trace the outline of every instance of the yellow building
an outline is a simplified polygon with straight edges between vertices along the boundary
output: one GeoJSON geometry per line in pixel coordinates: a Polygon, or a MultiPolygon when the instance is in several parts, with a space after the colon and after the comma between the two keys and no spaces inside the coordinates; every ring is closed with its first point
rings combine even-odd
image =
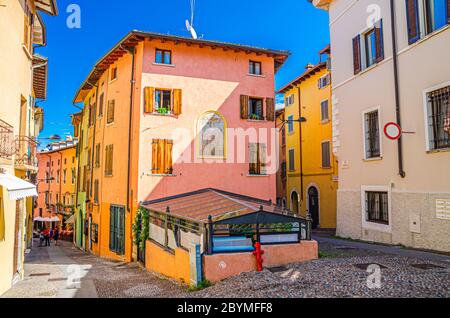
{"type": "Polygon", "coordinates": [[[36,138],[42,128],[42,122],[43,114],[42,109],[36,106],[35,99],[46,99],[47,59],[34,53],[34,45],[41,46],[46,44],[45,28],[40,13],[44,12],[51,15],[57,15],[56,0],[6,0],[0,2],[0,68],[2,76],[0,76],[0,295],[10,288],[14,283],[23,277],[23,270],[24,252],[29,246],[31,239],[33,197],[37,195],[35,185],[36,181],[37,165],[36,155],[37,145],[36,138]]]}
{"type": "Polygon", "coordinates": [[[304,73],[280,89],[278,93],[284,94],[285,108],[285,121],[287,174],[286,185],[287,207],[303,216],[309,213],[313,221],[313,228],[336,228],[336,193],[338,186],[338,165],[332,151],[332,118],[331,95],[331,74],[327,66],[330,48],[328,47],[319,52],[319,63],[315,65],[308,64],[304,73]]]}

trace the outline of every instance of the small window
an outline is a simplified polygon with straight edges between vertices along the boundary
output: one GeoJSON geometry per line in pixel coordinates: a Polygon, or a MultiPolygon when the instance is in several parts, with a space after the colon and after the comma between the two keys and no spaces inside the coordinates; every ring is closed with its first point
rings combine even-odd
{"type": "Polygon", "coordinates": [[[115,100],[110,100],[108,104],[107,115],[107,124],[113,123],[114,121],[115,102],[115,100]]]}
{"type": "Polygon", "coordinates": [[[381,156],[380,145],[379,115],[378,110],[374,111],[368,112],[364,114],[364,119],[365,141],[365,159],[377,158],[381,156]]]}
{"type": "Polygon", "coordinates": [[[295,116],[292,115],[288,116],[288,123],[287,121],[288,129],[288,133],[291,134],[294,132],[294,117],[295,116]]]}
{"type": "Polygon", "coordinates": [[[322,89],[330,85],[331,83],[331,75],[329,74],[327,74],[318,79],[318,85],[319,89],[322,89]]]}
{"type": "Polygon", "coordinates": [[[266,170],[266,158],[267,148],[266,144],[260,143],[250,143],[249,146],[250,163],[249,164],[249,174],[252,175],[266,175],[267,171],[266,170]]]}
{"type": "Polygon", "coordinates": [[[365,193],[366,221],[384,224],[389,224],[388,207],[388,192],[375,192],[367,191],[365,193]]]}
{"type": "Polygon", "coordinates": [[[321,121],[324,122],[329,121],[329,101],[327,100],[325,100],[321,102],[321,121]]]}
{"type": "Polygon", "coordinates": [[[330,143],[328,140],[327,142],[323,142],[321,146],[322,148],[322,168],[330,168],[331,166],[331,158],[330,143]]]}
{"type": "Polygon", "coordinates": [[[91,150],[89,147],[87,154],[87,169],[90,170],[91,168],[91,161],[92,159],[91,154],[91,150]]]}
{"type": "Polygon", "coordinates": [[[291,171],[295,171],[295,151],[294,149],[290,149],[288,154],[289,166],[289,170],[291,171]]]}
{"type": "Polygon", "coordinates": [[[249,112],[248,117],[249,119],[258,120],[262,120],[264,119],[263,114],[263,99],[259,98],[249,98],[249,112]]]}
{"type": "Polygon", "coordinates": [[[68,169],[64,169],[63,172],[63,184],[66,184],[67,170],[68,169]]]}
{"type": "Polygon", "coordinates": [[[282,147],[285,147],[286,145],[286,130],[284,126],[283,126],[281,130],[281,143],[282,147]]]}
{"type": "Polygon", "coordinates": [[[107,145],[105,149],[105,176],[112,176],[113,174],[113,145],[107,145]]]}
{"type": "Polygon", "coordinates": [[[75,184],[75,180],[76,176],[75,168],[72,168],[71,173],[71,181],[72,185],[75,184]]]}
{"type": "Polygon", "coordinates": [[[102,93],[99,98],[98,112],[98,116],[101,117],[103,116],[104,98],[104,93],[102,93]]]}
{"type": "Polygon", "coordinates": [[[449,86],[427,93],[426,97],[427,99],[427,119],[429,142],[429,149],[432,150],[450,148],[450,86],[449,86]]]}
{"type": "Polygon", "coordinates": [[[376,44],[375,29],[372,29],[364,35],[365,42],[366,60],[366,64],[368,68],[376,63],[376,44]]]}
{"type": "Polygon", "coordinates": [[[165,64],[169,65],[172,64],[172,54],[170,50],[166,50],[156,49],[155,58],[155,63],[160,64],[165,64]]]}
{"type": "Polygon", "coordinates": [[[261,62],[251,61],[249,61],[249,74],[256,75],[262,75],[262,66],[261,62]]]}
{"type": "Polygon", "coordinates": [[[95,150],[95,166],[96,168],[100,167],[100,159],[101,145],[99,144],[97,144],[95,150]]]}
{"type": "Polygon", "coordinates": [[[95,180],[94,183],[94,203],[97,204],[98,204],[99,200],[99,180],[95,180]]]}
{"type": "Polygon", "coordinates": [[[117,67],[113,67],[111,70],[111,74],[110,79],[112,81],[116,79],[117,79],[117,67]]]}
{"type": "Polygon", "coordinates": [[[295,95],[293,94],[288,95],[290,96],[286,96],[285,101],[285,106],[289,106],[293,104],[294,104],[295,100],[295,95]]]}
{"type": "Polygon", "coordinates": [[[164,90],[156,89],[155,92],[155,108],[156,112],[166,114],[170,113],[172,110],[172,97],[171,90],[164,90]]]}

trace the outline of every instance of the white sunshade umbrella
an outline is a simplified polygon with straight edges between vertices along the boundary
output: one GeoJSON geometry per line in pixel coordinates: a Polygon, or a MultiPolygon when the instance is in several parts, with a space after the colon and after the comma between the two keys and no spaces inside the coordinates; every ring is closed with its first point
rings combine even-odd
{"type": "Polygon", "coordinates": [[[46,220],[42,217],[35,217],[34,220],[34,222],[43,222],[46,220]]]}

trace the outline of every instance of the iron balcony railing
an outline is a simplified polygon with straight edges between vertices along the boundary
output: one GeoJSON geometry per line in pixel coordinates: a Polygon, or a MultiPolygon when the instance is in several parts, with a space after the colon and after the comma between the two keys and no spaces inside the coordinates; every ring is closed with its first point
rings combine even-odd
{"type": "Polygon", "coordinates": [[[4,121],[0,119],[0,158],[8,159],[11,160],[15,150],[14,134],[13,127],[4,121]]]}
{"type": "Polygon", "coordinates": [[[37,148],[38,144],[36,140],[27,136],[17,136],[15,144],[15,152],[16,156],[15,160],[16,164],[21,165],[25,165],[37,167],[37,148]]]}

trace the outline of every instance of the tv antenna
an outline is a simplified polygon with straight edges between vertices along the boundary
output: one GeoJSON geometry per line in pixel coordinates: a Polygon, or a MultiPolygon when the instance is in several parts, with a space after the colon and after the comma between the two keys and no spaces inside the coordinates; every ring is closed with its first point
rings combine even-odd
{"type": "Polygon", "coordinates": [[[189,20],[186,20],[186,28],[188,32],[190,32],[193,39],[198,39],[197,33],[196,32],[194,28],[194,22],[195,4],[195,0],[190,0],[191,16],[190,22],[189,20]]]}

